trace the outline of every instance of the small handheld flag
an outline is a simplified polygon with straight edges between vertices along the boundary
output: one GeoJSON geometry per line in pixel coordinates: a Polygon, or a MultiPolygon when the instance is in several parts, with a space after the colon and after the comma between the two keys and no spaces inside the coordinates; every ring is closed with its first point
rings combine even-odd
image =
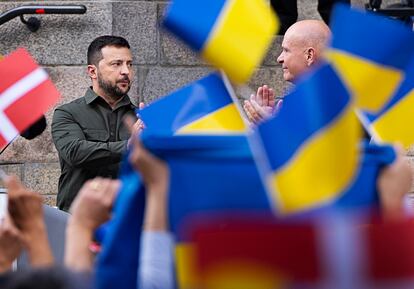
{"type": "Polygon", "coordinates": [[[168,30],[181,39],[205,59],[216,67],[224,70],[232,81],[239,83],[244,83],[249,79],[254,70],[261,62],[278,28],[278,19],[268,4],[263,0],[203,0],[199,1],[187,0],[173,0],[168,8],[163,24],[168,30]]]}

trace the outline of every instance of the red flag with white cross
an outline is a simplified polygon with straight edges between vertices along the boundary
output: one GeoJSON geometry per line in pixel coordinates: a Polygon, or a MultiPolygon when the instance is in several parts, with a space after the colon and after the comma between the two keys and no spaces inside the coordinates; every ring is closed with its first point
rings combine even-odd
{"type": "Polygon", "coordinates": [[[59,100],[60,94],[49,78],[47,73],[40,67],[25,49],[18,49],[0,61],[0,150],[10,142],[21,132],[27,128],[37,120],[51,107],[59,100]]]}

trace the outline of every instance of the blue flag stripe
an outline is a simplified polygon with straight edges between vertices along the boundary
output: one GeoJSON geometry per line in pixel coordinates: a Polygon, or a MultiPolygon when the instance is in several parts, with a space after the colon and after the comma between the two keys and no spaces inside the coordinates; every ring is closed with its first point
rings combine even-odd
{"type": "Polygon", "coordinates": [[[190,84],[167,97],[161,99],[140,111],[139,113],[149,130],[153,127],[159,131],[163,131],[167,134],[172,134],[182,127],[220,108],[232,103],[231,97],[221,77],[218,73],[214,73],[200,80],[190,84]],[[161,111],[163,115],[159,115],[161,111]],[[160,117],[153,117],[158,115],[160,117]]]}
{"type": "Polygon", "coordinates": [[[226,2],[225,0],[211,0],[207,1],[187,0],[176,0],[171,2],[170,6],[168,8],[167,13],[163,25],[178,35],[196,51],[201,51],[221,12],[226,2]]]}
{"type": "Polygon", "coordinates": [[[388,66],[403,70],[406,66],[408,60],[414,50],[414,35],[411,30],[402,24],[384,17],[367,13],[363,13],[350,9],[343,5],[337,5],[333,12],[331,27],[334,33],[331,46],[336,49],[343,50],[360,57],[388,66]],[[405,49],[400,49],[402,44],[405,49]],[[346,20],[346,25],[343,24],[346,20]],[[387,41],[383,40],[390,39],[387,41]]]}
{"type": "Polygon", "coordinates": [[[294,154],[297,149],[310,137],[315,133],[331,123],[349,103],[350,99],[349,94],[338,77],[330,66],[326,65],[318,70],[315,74],[308,78],[304,78],[300,84],[291,94],[286,96],[283,108],[275,118],[259,126],[258,130],[263,139],[263,144],[268,157],[272,171],[277,169],[288,161],[294,154]],[[324,90],[317,89],[324,86],[324,90]],[[274,137],[275,134],[283,137],[274,137]],[[337,96],[332,96],[333,91],[337,96]]]}

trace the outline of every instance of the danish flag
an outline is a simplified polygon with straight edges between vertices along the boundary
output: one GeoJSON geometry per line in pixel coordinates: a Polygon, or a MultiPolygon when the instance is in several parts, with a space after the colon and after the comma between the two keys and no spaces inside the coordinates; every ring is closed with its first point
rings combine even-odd
{"type": "Polygon", "coordinates": [[[0,61],[0,149],[10,142],[21,132],[27,128],[38,119],[53,105],[57,102],[60,97],[59,93],[49,78],[47,73],[39,66],[25,49],[18,49],[0,61]]]}

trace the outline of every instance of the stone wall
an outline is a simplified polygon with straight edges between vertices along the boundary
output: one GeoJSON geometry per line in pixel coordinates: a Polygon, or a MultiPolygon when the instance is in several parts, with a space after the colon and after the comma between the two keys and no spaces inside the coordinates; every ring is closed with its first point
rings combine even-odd
{"type": "MultiPolygon", "coordinates": [[[[85,90],[89,85],[85,67],[87,46],[94,37],[106,34],[122,35],[129,40],[133,51],[136,73],[135,82],[129,96],[136,102],[141,101],[147,102],[162,96],[179,87],[208,73],[209,67],[180,43],[159,29],[160,20],[168,1],[157,0],[139,1],[44,1],[1,1],[0,12],[25,4],[84,4],[88,9],[86,15],[44,15],[39,17],[42,23],[39,31],[32,33],[17,18],[0,26],[0,54],[7,54],[18,47],[25,47],[48,72],[62,95],[61,103],[68,102],[83,95],[85,90]]],[[[55,204],[57,185],[60,170],[56,151],[51,139],[50,125],[53,108],[47,113],[48,129],[41,136],[30,142],[21,138],[15,140],[0,157],[0,167],[7,172],[17,174],[29,188],[44,194],[46,203],[55,204]]],[[[258,85],[268,84],[276,88],[277,94],[282,94],[287,87],[282,78],[281,70],[276,61],[277,56],[280,52],[281,38],[276,38],[268,55],[247,86],[236,88],[239,98],[247,98],[258,85]]],[[[299,19],[319,18],[316,9],[316,0],[300,0],[299,19]]],[[[362,6],[364,0],[353,1],[354,5],[362,6]]]]}

